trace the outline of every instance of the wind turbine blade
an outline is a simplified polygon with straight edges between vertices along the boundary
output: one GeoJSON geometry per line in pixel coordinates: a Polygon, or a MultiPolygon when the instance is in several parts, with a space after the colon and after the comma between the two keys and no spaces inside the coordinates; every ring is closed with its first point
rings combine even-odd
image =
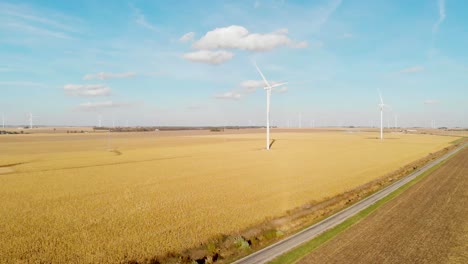
{"type": "Polygon", "coordinates": [[[282,82],[284,83],[279,83],[271,85],[270,87],[272,88],[281,86],[286,84],[289,82],[282,82]]]}
{"type": "Polygon", "coordinates": [[[380,89],[379,90],[378,89],[379,95],[381,102],[382,106],[384,104],[383,101],[380,89]]]}
{"type": "Polygon", "coordinates": [[[254,62],[255,66],[263,79],[265,83],[268,88],[271,88],[270,84],[268,82],[263,74],[259,68],[256,62],[254,62]]]}

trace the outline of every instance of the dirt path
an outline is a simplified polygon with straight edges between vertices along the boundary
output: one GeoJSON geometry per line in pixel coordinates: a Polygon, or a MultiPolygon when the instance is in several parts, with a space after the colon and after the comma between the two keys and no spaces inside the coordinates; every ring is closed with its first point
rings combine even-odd
{"type": "Polygon", "coordinates": [[[440,168],[360,222],[350,228],[319,248],[298,263],[306,263],[468,263],[468,147],[447,162],[440,168]]]}

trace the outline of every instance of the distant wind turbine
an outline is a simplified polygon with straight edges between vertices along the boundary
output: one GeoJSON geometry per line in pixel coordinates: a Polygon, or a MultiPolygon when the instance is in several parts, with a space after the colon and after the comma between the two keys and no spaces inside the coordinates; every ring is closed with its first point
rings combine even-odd
{"type": "Polygon", "coordinates": [[[3,112],[2,114],[2,127],[4,130],[5,126],[5,116],[3,112]]]}
{"type": "Polygon", "coordinates": [[[270,85],[266,78],[265,77],[256,63],[254,63],[257,70],[261,76],[264,81],[266,86],[264,88],[266,91],[266,101],[267,99],[266,106],[266,113],[267,117],[266,124],[266,149],[269,150],[270,148],[270,102],[271,92],[274,87],[278,87],[283,85],[287,83],[286,82],[270,85]]]}
{"type": "Polygon", "coordinates": [[[29,123],[29,128],[32,129],[33,127],[33,115],[30,111],[29,115],[29,119],[28,117],[29,123]]]}
{"type": "Polygon", "coordinates": [[[299,116],[299,128],[302,128],[302,114],[300,111],[299,116]]]}
{"type": "Polygon", "coordinates": [[[379,103],[380,111],[381,120],[380,125],[380,139],[383,140],[383,112],[384,108],[386,105],[384,104],[382,96],[380,91],[379,89],[380,105],[379,103]]]}

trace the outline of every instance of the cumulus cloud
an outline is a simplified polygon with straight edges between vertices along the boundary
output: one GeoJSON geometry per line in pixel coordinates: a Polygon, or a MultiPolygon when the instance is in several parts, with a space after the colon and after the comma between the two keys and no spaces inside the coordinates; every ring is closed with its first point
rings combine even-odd
{"type": "Polygon", "coordinates": [[[417,73],[421,72],[425,70],[423,66],[414,66],[412,67],[406,68],[399,71],[400,73],[405,74],[417,73]]]}
{"type": "Polygon", "coordinates": [[[243,96],[239,93],[233,92],[225,92],[227,93],[220,94],[215,96],[216,99],[223,99],[234,100],[238,100],[243,96]]]}
{"type": "Polygon", "coordinates": [[[190,32],[185,34],[179,39],[182,43],[183,42],[193,41],[195,36],[195,32],[190,32]]]}
{"type": "Polygon", "coordinates": [[[216,65],[216,64],[220,64],[224,62],[233,58],[234,54],[230,52],[224,51],[222,50],[218,51],[200,50],[201,51],[190,52],[183,55],[183,58],[194,62],[204,63],[216,65]]]}
{"type": "Polygon", "coordinates": [[[240,86],[249,92],[253,92],[254,91],[258,88],[263,88],[265,85],[263,80],[248,80],[241,82],[240,86]]]}
{"type": "Polygon", "coordinates": [[[287,35],[287,29],[281,29],[275,32],[265,34],[251,33],[244,27],[236,25],[222,28],[217,28],[208,32],[200,39],[193,44],[193,48],[202,50],[223,49],[237,49],[253,51],[268,51],[281,46],[299,47],[301,48],[306,46],[306,42],[296,42],[290,39],[287,35]]]}
{"type": "Polygon", "coordinates": [[[67,94],[71,95],[72,96],[84,96],[88,97],[105,96],[110,95],[111,91],[112,90],[108,87],[104,85],[96,84],[98,85],[82,85],[72,84],[68,84],[63,87],[63,88],[67,94]]]}
{"type": "Polygon", "coordinates": [[[438,100],[432,99],[428,99],[424,101],[424,104],[429,105],[438,104],[439,102],[438,100]]]}
{"type": "Polygon", "coordinates": [[[92,80],[96,79],[101,80],[113,79],[122,78],[128,78],[136,76],[136,73],[132,72],[116,73],[111,73],[99,72],[101,73],[93,74],[88,74],[83,77],[83,80],[92,80]]]}
{"type": "Polygon", "coordinates": [[[103,101],[101,102],[89,102],[83,103],[78,106],[78,109],[88,111],[97,110],[95,109],[112,108],[116,108],[130,105],[127,103],[118,103],[111,101],[103,101]]]}

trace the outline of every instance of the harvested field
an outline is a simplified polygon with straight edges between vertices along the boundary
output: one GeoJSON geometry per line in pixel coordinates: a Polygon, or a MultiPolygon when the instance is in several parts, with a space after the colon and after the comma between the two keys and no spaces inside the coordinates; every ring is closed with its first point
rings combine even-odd
{"type": "Polygon", "coordinates": [[[13,170],[0,175],[0,198],[2,202],[0,209],[0,262],[18,261],[62,263],[67,262],[107,262],[114,263],[126,260],[142,260],[171,251],[177,252],[196,246],[217,234],[232,234],[270,218],[281,216],[290,210],[312,201],[318,201],[334,196],[378,178],[402,166],[447,146],[457,138],[426,135],[392,135],[390,140],[378,141],[376,133],[317,132],[273,133],[275,141],[271,152],[264,151],[263,129],[242,134],[238,133],[177,132],[170,133],[111,133],[69,134],[5,135],[0,137],[0,166],[9,167],[13,170]]]}
{"type": "Polygon", "coordinates": [[[368,217],[337,236],[301,260],[300,263],[441,263],[468,263],[468,206],[468,196],[466,191],[468,187],[468,147],[439,168],[393,200],[384,205],[368,217]]]}

